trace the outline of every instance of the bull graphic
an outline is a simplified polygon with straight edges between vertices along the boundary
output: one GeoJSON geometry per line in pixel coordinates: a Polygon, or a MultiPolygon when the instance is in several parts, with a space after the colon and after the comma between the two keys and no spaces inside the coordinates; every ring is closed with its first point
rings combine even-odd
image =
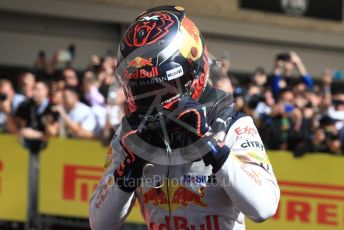
{"type": "Polygon", "coordinates": [[[192,191],[185,187],[179,187],[174,193],[172,202],[173,204],[177,204],[185,206],[187,206],[192,203],[192,204],[200,206],[207,207],[207,204],[202,201],[202,197],[203,199],[205,195],[204,191],[204,187],[202,187],[199,189],[199,193],[192,191]]]}
{"type": "Polygon", "coordinates": [[[159,205],[167,204],[168,200],[167,201],[167,197],[164,191],[160,188],[154,188],[150,190],[143,195],[145,205],[146,204],[151,203],[156,206],[159,205]]]}
{"type": "Polygon", "coordinates": [[[153,66],[152,61],[152,59],[151,58],[147,59],[141,57],[137,57],[132,60],[128,62],[127,67],[142,68],[140,67],[149,66],[153,66]]]}
{"type": "Polygon", "coordinates": [[[173,15],[169,13],[165,12],[157,15],[152,16],[148,15],[145,16],[140,19],[129,28],[126,36],[124,40],[125,44],[131,47],[140,47],[147,44],[151,44],[163,38],[169,32],[169,28],[174,24],[174,20],[172,19],[173,15]]]}

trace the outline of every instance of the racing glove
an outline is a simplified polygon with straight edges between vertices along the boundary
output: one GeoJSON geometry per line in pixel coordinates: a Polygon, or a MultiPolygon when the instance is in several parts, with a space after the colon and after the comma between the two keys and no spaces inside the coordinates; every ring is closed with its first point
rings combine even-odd
{"type": "Polygon", "coordinates": [[[148,141],[150,134],[147,130],[143,129],[139,129],[140,124],[143,119],[139,119],[137,114],[131,114],[122,118],[122,129],[120,135],[120,144],[125,152],[126,156],[119,166],[115,169],[114,174],[115,181],[121,190],[130,193],[134,191],[140,185],[144,166],[148,162],[134,153],[138,151],[138,145],[144,141],[148,141]]]}
{"type": "Polygon", "coordinates": [[[223,142],[219,141],[214,138],[215,134],[211,132],[211,129],[208,124],[206,114],[206,110],[205,106],[200,104],[196,101],[189,97],[183,97],[173,112],[176,119],[177,125],[182,132],[186,133],[186,137],[189,139],[188,142],[196,146],[200,151],[202,155],[202,158],[206,166],[210,165],[214,168],[212,170],[214,174],[220,169],[228,157],[230,153],[230,149],[223,142]]]}

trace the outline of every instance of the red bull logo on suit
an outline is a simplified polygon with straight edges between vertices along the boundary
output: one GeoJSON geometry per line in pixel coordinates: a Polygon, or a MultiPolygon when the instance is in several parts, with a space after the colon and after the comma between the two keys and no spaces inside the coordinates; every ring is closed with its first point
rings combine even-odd
{"type": "Polygon", "coordinates": [[[164,189],[158,188],[153,188],[144,193],[143,197],[144,199],[144,203],[147,204],[151,203],[152,204],[156,206],[162,205],[166,205],[168,202],[167,197],[165,191],[162,190],[164,189]]]}
{"type": "Polygon", "coordinates": [[[178,204],[183,206],[187,206],[190,204],[192,204],[200,206],[207,207],[207,203],[206,205],[202,200],[204,197],[204,187],[202,187],[199,189],[200,193],[196,193],[193,191],[185,187],[182,186],[176,190],[173,195],[172,204],[178,204]]]}
{"type": "Polygon", "coordinates": [[[165,223],[155,223],[153,222],[149,223],[149,230],[194,230],[198,229],[203,230],[219,230],[219,222],[218,215],[206,215],[204,221],[196,224],[195,223],[191,224],[186,217],[180,216],[173,216],[172,218],[168,216],[165,216],[165,223]]]}
{"type": "Polygon", "coordinates": [[[204,191],[205,187],[201,187],[195,191],[191,188],[186,187],[182,185],[169,186],[169,190],[165,184],[160,188],[152,188],[145,192],[143,192],[143,198],[145,205],[151,204],[155,206],[158,206],[167,210],[169,209],[174,210],[180,207],[185,207],[191,205],[195,205],[203,207],[209,206],[204,202],[205,193],[204,191]]]}

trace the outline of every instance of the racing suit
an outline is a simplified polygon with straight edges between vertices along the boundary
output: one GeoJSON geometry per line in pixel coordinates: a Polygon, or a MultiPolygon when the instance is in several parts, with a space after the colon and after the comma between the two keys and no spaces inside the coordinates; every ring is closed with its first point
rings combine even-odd
{"type": "Polygon", "coordinates": [[[212,166],[206,166],[202,160],[194,161],[185,164],[172,166],[153,164],[154,173],[165,178],[160,186],[153,186],[143,183],[135,192],[129,193],[122,191],[111,179],[114,171],[126,156],[119,142],[119,138],[115,136],[111,145],[112,151],[108,156],[105,172],[90,202],[90,220],[91,228],[95,230],[112,229],[120,229],[136,200],[140,205],[142,214],[149,230],[200,230],[245,229],[245,216],[256,222],[261,222],[274,215],[278,206],[280,191],[270,163],[257,130],[251,118],[233,111],[227,119],[215,117],[213,122],[224,123],[227,129],[222,137],[223,141],[230,149],[230,155],[217,173],[212,173],[212,166]]]}

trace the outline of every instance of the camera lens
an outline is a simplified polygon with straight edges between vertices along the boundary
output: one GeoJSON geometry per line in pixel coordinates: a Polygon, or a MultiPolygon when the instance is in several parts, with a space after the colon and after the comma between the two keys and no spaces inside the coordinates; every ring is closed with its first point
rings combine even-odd
{"type": "Polygon", "coordinates": [[[7,95],[3,93],[0,93],[0,101],[5,101],[7,99],[7,95]]]}

